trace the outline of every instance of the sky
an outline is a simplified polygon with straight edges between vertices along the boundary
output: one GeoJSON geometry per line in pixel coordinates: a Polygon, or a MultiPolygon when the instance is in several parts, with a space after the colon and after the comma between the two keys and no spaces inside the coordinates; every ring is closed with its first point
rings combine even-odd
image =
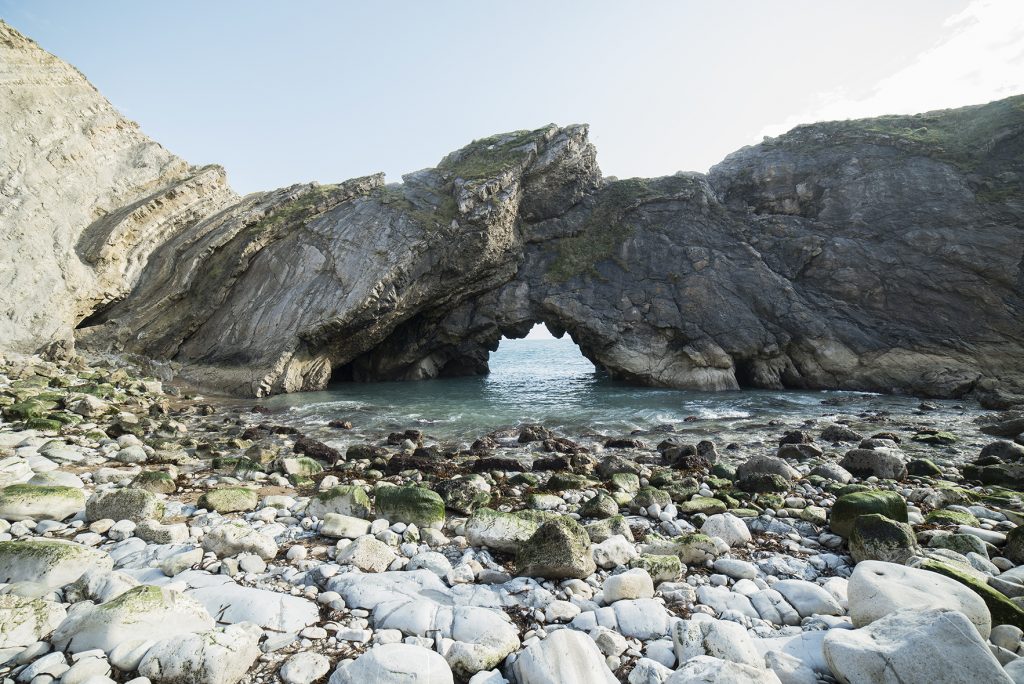
{"type": "Polygon", "coordinates": [[[477,0],[353,2],[306,0],[298,4],[249,0],[146,2],[114,0],[0,0],[0,16],[50,51],[78,67],[125,115],[139,122],[145,132],[192,164],[222,163],[235,190],[245,193],[313,180],[330,183],[383,170],[393,183],[407,172],[434,165],[447,153],[484,135],[554,123],[589,123],[604,174],[621,177],[666,175],[682,170],[704,171],[731,151],[804,122],[917,111],[983,102],[1024,91],[1024,0],[721,1],[521,0],[494,4],[477,0]]]}

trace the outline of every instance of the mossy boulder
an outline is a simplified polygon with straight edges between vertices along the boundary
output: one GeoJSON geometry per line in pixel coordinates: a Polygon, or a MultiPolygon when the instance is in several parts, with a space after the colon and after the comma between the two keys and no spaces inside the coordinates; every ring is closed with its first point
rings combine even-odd
{"type": "Polygon", "coordinates": [[[499,511],[483,506],[472,514],[466,524],[466,536],[469,543],[474,546],[484,546],[508,553],[516,553],[522,544],[534,534],[541,524],[557,514],[534,511],[521,511],[513,513],[499,511]]]}
{"type": "Polygon", "coordinates": [[[552,579],[581,579],[591,576],[597,569],[590,550],[590,540],[585,529],[573,519],[567,516],[561,516],[545,523],[522,545],[517,556],[517,572],[518,576],[537,577],[552,579]]]}
{"type": "Polygon", "coordinates": [[[76,581],[86,572],[93,569],[110,571],[113,567],[113,560],[107,553],[69,541],[37,539],[33,540],[0,542],[0,582],[11,583],[25,581],[37,582],[52,588],[59,588],[76,581]]]}
{"type": "Polygon", "coordinates": [[[26,421],[25,425],[29,429],[45,432],[59,432],[64,424],[57,420],[50,418],[31,418],[26,421]]]}
{"type": "Polygon", "coordinates": [[[621,535],[631,542],[633,538],[632,532],[624,516],[617,514],[608,518],[594,521],[584,526],[592,543],[600,543],[615,535],[621,535]]]}
{"type": "Polygon", "coordinates": [[[855,518],[849,541],[850,554],[857,563],[867,560],[872,560],[903,564],[919,551],[913,529],[907,523],[895,521],[883,515],[877,514],[865,514],[855,518]]]}
{"type": "Polygon", "coordinates": [[[925,522],[928,523],[946,525],[964,525],[977,527],[980,523],[978,519],[971,513],[964,511],[956,511],[944,509],[930,511],[925,517],[925,522]]]}
{"type": "Polygon", "coordinates": [[[989,556],[985,542],[978,537],[970,534],[937,534],[931,538],[928,545],[932,548],[942,548],[951,550],[963,555],[973,552],[978,554],[985,558],[989,556]]]}
{"type": "Polygon", "coordinates": [[[402,522],[415,525],[420,528],[432,528],[439,529],[443,526],[445,518],[445,508],[444,501],[436,492],[422,487],[412,486],[397,487],[393,486],[378,486],[375,491],[375,500],[377,515],[392,522],[402,522]]]}
{"type": "Polygon", "coordinates": [[[294,482],[309,480],[313,476],[323,472],[324,469],[320,462],[308,456],[299,456],[301,457],[285,458],[281,460],[281,470],[294,482]]]}
{"type": "Polygon", "coordinates": [[[651,576],[655,584],[668,581],[675,581],[683,574],[684,566],[677,555],[660,555],[643,553],[637,558],[631,560],[629,564],[630,568],[640,568],[646,570],[651,576]]]}
{"type": "Polygon", "coordinates": [[[10,648],[25,647],[35,643],[52,632],[66,618],[66,609],[58,603],[3,593],[0,597],[0,648],[5,649],[10,648]]]}
{"type": "Polygon", "coordinates": [[[487,505],[491,499],[489,491],[489,486],[482,476],[475,474],[457,478],[443,480],[434,486],[435,491],[440,495],[448,509],[467,515],[471,514],[479,508],[487,505]]]}
{"type": "Polygon", "coordinates": [[[1006,557],[1018,565],[1024,564],[1024,526],[1018,526],[1009,531],[1006,536],[1006,542],[1003,548],[1003,552],[1006,557]]]}
{"type": "Polygon", "coordinates": [[[61,486],[44,486],[25,484],[16,484],[0,489],[0,518],[9,521],[28,520],[63,520],[85,510],[86,499],[83,491],[77,487],[61,486]]]}
{"type": "Polygon", "coordinates": [[[545,489],[552,491],[557,491],[587,489],[594,486],[596,482],[582,475],[568,472],[553,473],[545,485],[545,489]]]}
{"type": "Polygon", "coordinates": [[[14,403],[4,407],[2,410],[3,417],[9,421],[27,421],[34,418],[44,418],[48,411],[56,405],[52,402],[45,402],[34,400],[26,400],[14,403]]]}
{"type": "Polygon", "coordinates": [[[609,518],[618,514],[619,510],[619,505],[612,497],[607,494],[599,491],[597,494],[589,499],[580,507],[579,512],[580,516],[584,518],[602,519],[609,518]]]}
{"type": "Polygon", "coordinates": [[[942,475],[942,470],[935,463],[928,459],[911,459],[907,465],[907,471],[909,476],[924,477],[938,477],[942,475]]]}
{"type": "Polygon", "coordinates": [[[629,507],[634,510],[647,509],[653,504],[657,504],[663,508],[672,502],[671,496],[666,491],[650,486],[640,487],[629,503],[629,507]]]}
{"type": "Polygon", "coordinates": [[[680,514],[689,515],[700,513],[707,515],[711,515],[725,512],[728,508],[725,502],[715,498],[701,496],[677,504],[677,509],[680,514]]]}
{"type": "Polygon", "coordinates": [[[728,546],[724,541],[699,533],[687,533],[673,538],[652,540],[644,551],[645,553],[664,554],[674,554],[684,565],[700,565],[719,556],[728,551],[728,546]]]}
{"type": "Polygon", "coordinates": [[[370,497],[362,487],[351,485],[340,485],[320,492],[312,497],[306,509],[307,515],[322,519],[329,513],[335,513],[347,516],[368,519],[372,511],[370,497]]]}
{"type": "Polygon", "coordinates": [[[104,519],[123,520],[130,520],[137,523],[147,519],[154,519],[158,520],[163,517],[164,505],[153,493],[142,489],[127,487],[127,488],[107,490],[93,494],[86,503],[86,516],[89,521],[104,519]]]}
{"type": "Polygon", "coordinates": [[[991,614],[993,625],[1008,624],[1024,629],[1024,609],[1019,606],[1001,593],[982,581],[965,572],[959,570],[948,564],[932,559],[926,559],[921,564],[920,568],[944,575],[961,583],[969,588],[981,597],[988,607],[991,614]]]}
{"type": "Polygon", "coordinates": [[[846,538],[850,536],[856,519],[859,515],[879,514],[898,522],[908,522],[908,511],[906,503],[900,495],[895,492],[886,490],[871,490],[847,494],[838,498],[832,508],[829,518],[829,525],[834,533],[846,538]]]}
{"type": "Polygon", "coordinates": [[[224,487],[205,492],[198,500],[198,505],[203,508],[221,513],[241,512],[254,510],[259,504],[257,491],[244,487],[224,487]]]}
{"type": "Polygon", "coordinates": [[[155,494],[173,494],[176,490],[176,486],[175,479],[167,471],[143,471],[132,481],[131,487],[151,492],[155,494]]]}

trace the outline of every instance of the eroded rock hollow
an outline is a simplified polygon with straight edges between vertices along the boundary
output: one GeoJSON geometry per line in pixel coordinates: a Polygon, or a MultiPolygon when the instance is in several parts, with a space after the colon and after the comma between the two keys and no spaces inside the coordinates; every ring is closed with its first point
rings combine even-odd
{"type": "Polygon", "coordinates": [[[184,377],[211,388],[252,397],[322,388],[331,380],[415,379],[486,372],[488,355],[502,336],[521,337],[537,322],[571,336],[587,357],[616,377],[648,385],[718,390],[748,387],[839,388],[959,396],[981,387],[1024,387],[1024,96],[956,110],[804,126],[731,155],[707,173],[624,180],[602,177],[586,126],[551,126],[481,139],[393,185],[377,175],[330,185],[306,184],[240,198],[230,190],[219,167],[193,168],[146,138],[76,72],[0,22],[0,116],[6,129],[0,159],[3,285],[0,300],[7,319],[0,347],[31,352],[75,339],[81,348],[127,352],[181,363],[184,377]]]}

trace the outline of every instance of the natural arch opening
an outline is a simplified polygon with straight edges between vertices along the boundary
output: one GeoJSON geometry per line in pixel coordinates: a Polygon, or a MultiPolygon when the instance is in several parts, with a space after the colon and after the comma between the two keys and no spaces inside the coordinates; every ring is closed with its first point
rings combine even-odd
{"type": "Polygon", "coordinates": [[[563,333],[557,337],[542,323],[537,323],[522,337],[503,336],[488,358],[488,382],[516,381],[523,382],[541,382],[549,379],[590,378],[600,370],[583,352],[570,335],[563,333]]]}

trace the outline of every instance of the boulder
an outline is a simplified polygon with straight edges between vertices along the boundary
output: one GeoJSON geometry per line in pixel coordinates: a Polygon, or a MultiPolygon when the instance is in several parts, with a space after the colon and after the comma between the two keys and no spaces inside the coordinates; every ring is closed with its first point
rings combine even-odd
{"type": "Polygon", "coordinates": [[[84,606],[72,612],[54,632],[51,641],[56,648],[73,652],[98,649],[108,653],[122,641],[142,639],[162,640],[179,634],[205,632],[214,628],[214,620],[200,603],[180,592],[154,586],[142,585],[122,594],[108,603],[94,606],[84,606]]]}
{"type": "Polygon", "coordinates": [[[378,486],[375,491],[375,501],[377,516],[393,522],[402,522],[415,525],[420,528],[430,528],[441,529],[445,519],[445,504],[437,493],[426,488],[414,486],[401,487],[391,486],[378,486]]]}
{"type": "Polygon", "coordinates": [[[86,500],[83,492],[79,487],[59,486],[42,486],[30,484],[14,484],[0,490],[0,518],[8,521],[31,520],[63,520],[85,510],[86,500]]]}
{"type": "Polygon", "coordinates": [[[519,654],[511,667],[518,684],[617,684],[617,680],[605,662],[604,657],[592,639],[580,632],[569,629],[561,629],[550,634],[544,639],[530,645],[519,654]]]}
{"type": "Polygon", "coordinates": [[[0,542],[0,581],[9,583],[25,581],[38,582],[52,588],[58,588],[74,582],[90,569],[109,570],[113,569],[113,561],[107,553],[72,542],[61,540],[27,540],[0,542]]]}
{"type": "Polygon", "coordinates": [[[454,678],[450,667],[443,657],[434,651],[419,646],[402,643],[376,645],[352,661],[341,661],[329,679],[328,684],[434,684],[453,684],[454,678]]]}
{"type": "Polygon", "coordinates": [[[369,534],[371,526],[370,521],[361,518],[335,513],[326,513],[323,517],[323,522],[319,530],[320,534],[327,537],[353,539],[369,534]]]}
{"type": "Polygon", "coordinates": [[[466,538],[472,546],[484,546],[508,553],[516,553],[522,544],[532,537],[546,517],[541,514],[527,512],[507,513],[488,508],[480,508],[470,516],[466,524],[466,538]]]}
{"type": "Polygon", "coordinates": [[[202,544],[204,550],[215,553],[220,559],[243,553],[251,553],[257,555],[264,560],[271,560],[277,555],[278,545],[273,539],[250,527],[243,522],[226,522],[212,529],[204,538],[202,544]]]}
{"type": "Polygon", "coordinates": [[[330,660],[320,653],[309,651],[301,651],[288,658],[278,673],[284,684],[308,684],[319,680],[330,671],[330,660]]]}
{"type": "Polygon", "coordinates": [[[826,615],[833,616],[842,615],[844,611],[832,594],[820,586],[809,581],[798,579],[779,580],[770,586],[781,595],[797,611],[802,619],[814,615],[826,615]]]}
{"type": "Polygon", "coordinates": [[[868,514],[880,514],[895,521],[907,523],[908,519],[908,512],[906,503],[900,495],[895,492],[884,490],[871,490],[846,494],[838,498],[832,508],[829,518],[829,525],[834,533],[844,537],[849,537],[853,529],[854,522],[858,516],[868,514]]]}
{"type": "Polygon", "coordinates": [[[147,519],[159,519],[163,517],[164,504],[153,494],[147,490],[130,488],[112,489],[95,493],[88,500],[86,504],[86,516],[89,521],[94,521],[102,519],[123,520],[130,520],[137,523],[147,519]]]}
{"type": "Polygon", "coordinates": [[[366,536],[357,539],[347,546],[339,550],[335,561],[340,564],[351,564],[363,571],[377,573],[386,571],[397,558],[391,547],[371,537],[366,536]]]}
{"type": "Polygon", "coordinates": [[[351,485],[341,485],[319,492],[310,499],[306,509],[306,515],[323,519],[327,514],[331,513],[365,519],[370,517],[371,509],[370,498],[362,487],[351,485]]]}
{"type": "Polygon", "coordinates": [[[674,625],[672,636],[677,662],[684,663],[698,656],[710,656],[731,662],[750,666],[759,669],[764,669],[764,660],[757,650],[743,626],[735,622],[720,620],[681,620],[674,625]]]}
{"type": "Polygon", "coordinates": [[[244,487],[222,487],[205,492],[198,500],[198,507],[222,513],[240,512],[254,510],[259,502],[257,491],[244,487]]]}
{"type": "Polygon", "coordinates": [[[847,586],[849,615],[855,627],[863,627],[891,613],[907,608],[922,609],[943,608],[959,611],[967,616],[983,637],[987,638],[991,630],[992,622],[990,611],[981,597],[959,582],[934,572],[880,561],[863,561],[856,566],[847,586]]]}
{"type": "Polygon", "coordinates": [[[881,479],[902,480],[907,477],[907,466],[902,454],[899,450],[886,448],[876,448],[874,449],[855,449],[848,451],[840,462],[839,465],[856,477],[863,478],[874,476],[881,479]]]}
{"type": "Polygon", "coordinates": [[[880,514],[865,514],[856,517],[849,539],[850,553],[856,563],[868,560],[883,561],[900,564],[904,564],[920,551],[913,529],[906,522],[898,522],[880,514]]]}
{"type": "Polygon", "coordinates": [[[651,575],[644,569],[635,568],[608,577],[603,584],[602,591],[605,602],[609,604],[624,599],[652,598],[654,594],[654,585],[651,575]]]}
{"type": "Polygon", "coordinates": [[[155,684],[236,684],[245,676],[252,665],[261,654],[258,644],[263,632],[253,624],[238,624],[201,633],[181,633],[159,641],[147,651],[138,667],[138,673],[155,684]]]}
{"type": "Polygon", "coordinates": [[[539,577],[550,579],[587,578],[596,571],[596,566],[590,550],[590,541],[585,529],[573,519],[566,516],[561,516],[544,523],[522,546],[517,557],[517,574],[522,576],[539,577]]]}
{"type": "Polygon", "coordinates": [[[1011,684],[1012,680],[1006,674],[969,618],[963,614],[947,608],[923,608],[897,610],[858,630],[831,629],[826,636],[823,647],[825,657],[834,676],[843,682],[869,682],[881,684],[934,684],[938,682],[984,682],[988,684],[1011,684]]]}
{"type": "Polygon", "coordinates": [[[67,616],[65,608],[59,603],[9,594],[0,594],[0,649],[4,649],[29,646],[50,635],[67,616]]]}
{"type": "Polygon", "coordinates": [[[751,541],[752,536],[745,522],[731,513],[721,513],[709,516],[701,527],[701,533],[712,537],[716,537],[726,542],[730,547],[743,545],[751,541]]]}
{"type": "Polygon", "coordinates": [[[705,655],[700,655],[691,659],[674,672],[669,678],[665,680],[664,684],[781,684],[779,678],[773,671],[748,665],[736,663],[705,655]]]}

